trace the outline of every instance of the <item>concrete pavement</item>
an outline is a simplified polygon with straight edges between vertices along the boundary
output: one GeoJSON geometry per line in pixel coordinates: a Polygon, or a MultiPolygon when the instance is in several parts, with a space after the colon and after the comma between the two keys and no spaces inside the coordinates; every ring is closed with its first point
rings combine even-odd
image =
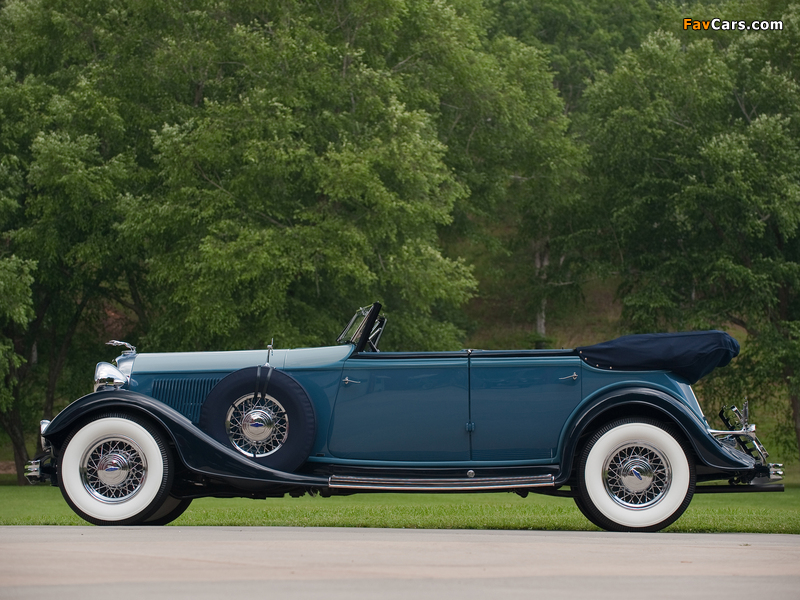
{"type": "Polygon", "coordinates": [[[108,597],[118,600],[192,597],[197,600],[249,596],[340,599],[378,598],[423,600],[429,598],[489,599],[494,598],[620,598],[642,595],[648,599],[672,598],[708,600],[738,598],[800,599],[800,536],[749,534],[622,534],[597,532],[481,531],[258,527],[142,527],[120,528],[86,527],[0,527],[0,599],[56,597],[60,600],[108,597]]]}

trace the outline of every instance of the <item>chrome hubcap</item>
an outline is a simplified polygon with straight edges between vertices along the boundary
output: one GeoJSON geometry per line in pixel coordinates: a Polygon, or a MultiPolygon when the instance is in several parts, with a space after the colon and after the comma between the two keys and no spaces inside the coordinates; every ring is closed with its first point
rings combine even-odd
{"type": "Polygon", "coordinates": [[[275,426],[273,418],[271,414],[263,410],[258,409],[248,412],[244,417],[242,421],[242,433],[250,442],[261,442],[269,438],[275,426]]]}
{"type": "Polygon", "coordinates": [[[654,446],[643,442],[635,442],[622,445],[609,454],[604,467],[604,482],[607,493],[617,504],[630,509],[641,509],[648,508],[658,503],[669,489],[671,481],[671,468],[664,454],[654,446]]]}
{"type": "Polygon", "coordinates": [[[645,491],[651,486],[655,476],[652,467],[647,461],[638,457],[627,461],[621,466],[619,477],[622,484],[629,491],[635,493],[640,493],[645,491]]]}
{"type": "Polygon", "coordinates": [[[98,463],[98,468],[97,477],[105,486],[117,486],[125,481],[129,476],[131,469],[127,456],[118,452],[116,452],[102,457],[98,463]]]}
{"type": "Polygon", "coordinates": [[[248,457],[257,458],[270,455],[280,449],[287,439],[289,423],[285,408],[274,398],[267,395],[256,400],[253,394],[248,394],[234,402],[228,411],[226,419],[226,429],[230,440],[235,448],[248,457]]]}
{"type": "Polygon", "coordinates": [[[140,490],[146,478],[147,464],[140,447],[132,440],[126,437],[115,436],[103,438],[91,444],[81,458],[81,476],[84,487],[93,497],[101,502],[111,504],[127,501],[140,490]]]}

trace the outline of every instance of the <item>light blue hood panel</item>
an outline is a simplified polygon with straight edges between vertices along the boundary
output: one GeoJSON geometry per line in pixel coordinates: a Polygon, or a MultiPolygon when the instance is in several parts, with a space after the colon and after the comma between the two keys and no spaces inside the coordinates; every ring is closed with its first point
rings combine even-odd
{"type": "MultiPolygon", "coordinates": [[[[137,355],[134,360],[129,389],[152,397],[177,410],[195,423],[199,422],[202,404],[209,393],[225,376],[241,369],[266,364],[268,350],[249,350],[243,351],[169,353],[146,353],[137,355]]],[[[274,350],[270,357],[270,364],[296,378],[314,400],[319,427],[327,427],[345,359],[352,355],[353,345],[285,350],[274,350]]]]}
{"type": "MultiPolygon", "coordinates": [[[[167,373],[171,374],[205,372],[231,372],[247,367],[266,364],[268,350],[247,350],[245,351],[153,353],[144,353],[136,355],[132,370],[133,375],[145,373],[167,373]]],[[[290,369],[323,368],[343,361],[352,354],[353,345],[342,345],[329,347],[274,350],[270,357],[270,364],[277,369],[290,369]]]]}
{"type": "Polygon", "coordinates": [[[353,351],[353,344],[346,344],[337,346],[313,348],[306,348],[294,349],[285,351],[285,358],[282,366],[270,361],[277,368],[282,368],[288,370],[292,370],[312,368],[323,368],[332,366],[341,363],[351,355],[353,351]]]}
{"type": "MultiPolygon", "coordinates": [[[[144,353],[136,355],[131,375],[135,376],[142,373],[168,373],[172,374],[210,371],[217,372],[232,372],[240,369],[265,363],[267,358],[267,350],[251,350],[247,351],[203,352],[153,353],[144,353]]],[[[274,351],[271,361],[274,366],[281,368],[286,351],[274,351]]]]}

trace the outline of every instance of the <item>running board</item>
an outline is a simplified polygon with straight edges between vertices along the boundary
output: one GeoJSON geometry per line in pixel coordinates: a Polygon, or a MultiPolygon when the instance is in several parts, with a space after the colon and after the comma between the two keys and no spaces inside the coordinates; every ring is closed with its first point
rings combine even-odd
{"type": "Polygon", "coordinates": [[[329,479],[329,487],[333,489],[352,489],[394,491],[418,491],[422,492],[439,491],[454,491],[509,490],[553,486],[555,481],[553,475],[544,475],[517,477],[491,477],[420,479],[382,478],[332,475],[329,479]]]}

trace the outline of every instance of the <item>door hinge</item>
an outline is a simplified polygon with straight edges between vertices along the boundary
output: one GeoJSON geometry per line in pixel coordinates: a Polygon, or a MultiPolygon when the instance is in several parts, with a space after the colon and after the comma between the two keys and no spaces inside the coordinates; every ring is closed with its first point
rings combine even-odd
{"type": "Polygon", "coordinates": [[[474,422],[467,422],[466,425],[466,431],[468,432],[472,432],[475,430],[475,426],[474,422]]]}

